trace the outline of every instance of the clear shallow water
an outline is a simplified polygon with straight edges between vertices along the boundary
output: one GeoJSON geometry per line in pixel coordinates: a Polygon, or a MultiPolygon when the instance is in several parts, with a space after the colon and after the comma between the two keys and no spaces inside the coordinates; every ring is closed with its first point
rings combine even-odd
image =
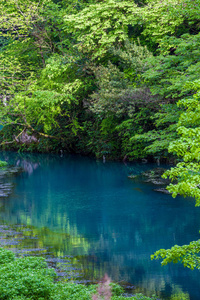
{"type": "Polygon", "coordinates": [[[142,291],[148,294],[156,293],[161,297],[166,298],[172,294],[183,291],[192,300],[200,299],[199,272],[188,270],[179,265],[169,265],[162,268],[159,261],[151,261],[150,256],[153,252],[161,248],[168,248],[176,244],[182,245],[199,238],[200,220],[200,209],[194,207],[194,200],[179,197],[174,200],[171,196],[152,191],[155,186],[139,181],[134,181],[127,178],[130,173],[138,174],[147,169],[151,169],[157,165],[130,163],[126,165],[119,162],[103,162],[79,156],[34,155],[9,153],[1,153],[0,159],[5,159],[14,165],[22,166],[24,171],[16,177],[11,178],[15,185],[14,192],[9,199],[3,201],[0,213],[0,219],[8,224],[18,224],[31,225],[43,230],[39,240],[40,247],[53,247],[57,255],[72,255],[77,259],[84,270],[84,277],[91,279],[100,279],[106,272],[115,281],[122,281],[135,286],[135,291],[142,291]]]}

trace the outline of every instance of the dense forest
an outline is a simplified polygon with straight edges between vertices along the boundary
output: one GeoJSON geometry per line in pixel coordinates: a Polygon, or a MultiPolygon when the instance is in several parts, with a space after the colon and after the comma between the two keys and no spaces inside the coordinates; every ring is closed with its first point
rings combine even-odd
{"type": "MultiPolygon", "coordinates": [[[[197,205],[200,205],[200,106],[199,102],[200,94],[200,0],[149,0],[139,1],[123,0],[88,1],[58,0],[2,0],[0,4],[1,13],[0,20],[0,95],[1,101],[0,122],[3,127],[0,133],[1,145],[2,149],[18,149],[22,151],[55,152],[63,151],[95,156],[99,158],[129,160],[148,158],[169,160],[176,157],[178,165],[165,174],[173,180],[179,179],[177,184],[168,187],[175,197],[178,194],[195,197],[197,205]]],[[[177,246],[171,250],[159,251],[154,257],[166,258],[163,263],[182,261],[185,266],[200,268],[200,260],[196,255],[200,250],[199,243],[193,242],[184,248],[177,246]]]]}
{"type": "Polygon", "coordinates": [[[200,0],[130,1],[119,1],[115,0],[101,1],[46,0],[38,1],[8,0],[1,1],[0,62],[1,107],[0,118],[2,127],[1,134],[1,146],[5,149],[19,149],[23,151],[57,152],[62,151],[94,155],[100,159],[104,155],[108,159],[138,159],[146,157],[169,158],[175,151],[169,156],[167,148],[170,142],[177,139],[177,126],[190,126],[193,115],[188,115],[189,111],[197,117],[191,123],[194,130],[198,125],[198,115],[193,110],[198,96],[200,65],[199,61],[200,27],[200,0]],[[189,108],[190,98],[194,102],[189,108]]]}

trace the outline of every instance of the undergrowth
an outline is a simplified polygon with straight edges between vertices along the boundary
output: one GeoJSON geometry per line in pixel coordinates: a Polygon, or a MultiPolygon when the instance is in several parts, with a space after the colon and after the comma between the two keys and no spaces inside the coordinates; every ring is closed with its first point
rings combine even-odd
{"type": "MultiPolygon", "coordinates": [[[[5,300],[9,299],[16,300],[66,300],[90,300],[94,299],[103,300],[124,300],[128,298],[123,296],[123,289],[118,285],[106,280],[97,286],[98,285],[91,285],[87,286],[70,282],[61,283],[55,281],[57,275],[53,268],[49,268],[43,257],[16,257],[12,251],[0,248],[0,299],[5,300]]],[[[148,300],[152,299],[141,294],[137,294],[127,299],[134,300],[148,300]]]]}

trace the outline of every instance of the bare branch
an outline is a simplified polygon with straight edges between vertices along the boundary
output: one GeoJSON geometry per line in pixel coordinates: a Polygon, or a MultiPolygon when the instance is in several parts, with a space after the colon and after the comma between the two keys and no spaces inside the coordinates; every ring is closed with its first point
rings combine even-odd
{"type": "Polygon", "coordinates": [[[1,143],[0,145],[4,145],[9,144],[16,142],[19,136],[21,135],[22,135],[26,128],[24,128],[18,135],[18,136],[14,137],[14,140],[9,142],[6,141],[1,143]]]}

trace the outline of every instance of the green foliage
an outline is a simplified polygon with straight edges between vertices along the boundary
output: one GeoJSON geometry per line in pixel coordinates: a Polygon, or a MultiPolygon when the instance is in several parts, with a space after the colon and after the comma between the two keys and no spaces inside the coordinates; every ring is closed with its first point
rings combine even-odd
{"type": "Polygon", "coordinates": [[[4,167],[7,166],[7,162],[5,161],[0,161],[0,167],[4,167]]]}
{"type": "Polygon", "coordinates": [[[196,200],[196,205],[199,206],[200,204],[200,191],[199,187],[200,175],[200,158],[199,154],[200,144],[199,136],[200,128],[200,106],[199,102],[200,98],[200,94],[199,90],[200,86],[200,82],[198,81],[192,84],[193,89],[198,89],[197,93],[191,98],[187,98],[182,100],[178,102],[178,105],[184,106],[186,109],[181,115],[179,119],[177,132],[180,136],[180,138],[170,144],[169,151],[175,153],[183,160],[177,164],[176,167],[166,172],[165,177],[168,176],[173,181],[177,181],[177,184],[171,184],[168,189],[174,197],[178,194],[194,197],[196,200]]]}
{"type": "Polygon", "coordinates": [[[119,45],[123,43],[128,37],[128,26],[132,24],[136,24],[138,20],[137,14],[138,8],[136,4],[132,1],[124,1],[120,2],[115,0],[106,0],[106,1],[89,5],[77,14],[67,15],[65,18],[66,25],[65,30],[67,32],[72,32],[77,40],[79,50],[85,53],[90,53],[93,59],[98,58],[104,57],[107,53],[108,49],[114,45],[119,45]]]}
{"type": "MultiPolygon", "coordinates": [[[[152,122],[149,117],[151,113],[151,106],[157,99],[151,95],[149,90],[142,86],[142,80],[140,75],[145,68],[144,58],[150,57],[151,55],[149,51],[138,43],[138,44],[125,41],[124,47],[113,48],[110,52],[114,55],[113,64],[109,61],[106,66],[101,65],[92,68],[95,76],[97,89],[90,97],[88,104],[89,110],[99,117],[100,131],[100,136],[107,141],[106,144],[101,151],[97,150],[95,152],[98,157],[108,153],[114,154],[115,148],[118,152],[118,156],[123,158],[128,155],[129,159],[143,157],[143,151],[144,145],[140,144],[139,147],[129,139],[136,133],[142,132],[150,128],[152,122]],[[117,62],[119,66],[115,66],[117,62]],[[108,152],[108,144],[110,149],[108,152]]],[[[95,143],[93,139],[91,143],[95,143]]]]}
{"type": "Polygon", "coordinates": [[[180,246],[176,245],[171,248],[172,249],[161,249],[155,252],[151,257],[151,259],[163,259],[162,261],[162,265],[165,265],[172,262],[175,263],[181,262],[184,266],[193,270],[195,268],[200,269],[200,258],[198,254],[199,254],[200,250],[200,241],[198,240],[199,241],[194,241],[187,245],[180,246]]]}
{"type": "Polygon", "coordinates": [[[2,35],[9,39],[9,43],[5,50],[0,53],[1,58],[0,67],[1,97],[2,101],[0,109],[1,122],[4,126],[3,134],[8,126],[12,134],[12,141],[3,142],[3,144],[12,143],[16,146],[17,136],[23,137],[24,132],[30,136],[30,140],[34,134],[39,141],[39,136],[61,140],[63,139],[62,133],[67,136],[72,132],[72,137],[77,135],[77,130],[82,129],[76,117],[79,104],[79,98],[80,90],[86,90],[86,86],[84,86],[80,77],[85,75],[77,69],[81,66],[76,65],[77,61],[81,59],[77,53],[72,54],[69,49],[67,36],[62,35],[63,12],[69,12],[73,7],[70,3],[65,8],[55,4],[51,0],[43,1],[34,1],[26,4],[22,1],[17,2],[10,0],[2,7],[3,15],[8,17],[2,17],[2,35]],[[60,120],[67,119],[61,127],[60,120]]]}
{"type": "Polygon", "coordinates": [[[127,156],[130,160],[135,159],[141,158],[146,156],[145,148],[146,144],[146,143],[143,139],[141,142],[133,138],[136,134],[142,134],[150,129],[152,125],[151,116],[151,109],[148,107],[141,107],[134,113],[132,118],[124,121],[116,127],[116,129],[119,133],[120,138],[121,136],[122,149],[122,153],[123,157],[127,156]]]}
{"type": "MultiPolygon", "coordinates": [[[[158,0],[155,1],[149,0],[147,4],[143,9],[143,13],[142,15],[144,22],[144,29],[142,34],[155,43],[161,45],[163,38],[170,36],[174,36],[178,37],[182,34],[187,33],[191,31],[192,34],[199,32],[199,20],[200,0],[166,0],[161,2],[158,0]]],[[[167,49],[171,49],[171,44],[169,44],[167,49]]]]}
{"type": "Polygon", "coordinates": [[[97,57],[100,58],[105,57],[109,48],[114,45],[121,45],[129,38],[136,40],[139,34],[143,40],[143,44],[145,43],[155,51],[158,45],[162,43],[162,39],[167,36],[179,36],[182,34],[190,32],[190,30],[197,33],[199,29],[199,0],[192,1],[190,0],[173,1],[175,0],[155,1],[147,1],[147,5],[140,6],[140,7],[131,1],[124,1],[120,2],[112,0],[108,0],[103,2],[88,5],[88,6],[76,14],[68,15],[65,17],[66,25],[66,32],[72,32],[77,40],[79,49],[84,52],[92,55],[93,59],[97,57]]]}
{"type": "Polygon", "coordinates": [[[137,130],[137,133],[131,138],[131,142],[142,143],[147,146],[144,148],[144,152],[149,155],[154,155],[165,158],[168,156],[168,148],[170,143],[175,140],[178,136],[176,131],[177,127],[177,121],[180,115],[181,111],[175,104],[162,104],[159,111],[149,118],[155,123],[153,125],[154,129],[141,134],[137,130]],[[173,115],[172,113],[173,110],[173,115]]]}
{"type": "MultiPolygon", "coordinates": [[[[163,176],[165,178],[169,177],[173,182],[168,186],[168,190],[171,192],[173,197],[175,197],[179,194],[185,196],[193,197],[196,201],[196,206],[200,206],[200,188],[199,184],[200,180],[200,107],[200,82],[198,81],[193,83],[189,83],[190,87],[197,91],[195,95],[191,98],[186,98],[178,102],[178,105],[184,106],[185,110],[180,116],[177,130],[180,137],[169,145],[169,151],[177,154],[182,159],[176,166],[165,172],[163,176]]],[[[195,268],[200,269],[200,259],[199,255],[200,249],[200,240],[189,243],[189,245],[178,246],[176,245],[170,249],[161,249],[153,254],[151,259],[163,259],[162,264],[164,265],[170,262],[175,262],[173,263],[181,262],[186,267],[193,269],[195,268]]]]}
{"type": "Polygon", "coordinates": [[[125,78],[129,79],[132,84],[132,87],[138,87],[143,85],[144,81],[142,77],[142,75],[146,69],[146,59],[152,57],[152,53],[148,50],[146,46],[142,46],[140,43],[139,37],[136,42],[131,43],[130,40],[125,40],[124,45],[123,47],[117,47],[110,50],[111,54],[113,54],[115,63],[117,62],[121,69],[123,69],[124,75],[125,73],[125,78]]]}
{"type": "Polygon", "coordinates": [[[191,86],[185,84],[188,82],[192,82],[199,78],[200,70],[200,65],[199,61],[200,57],[199,51],[200,39],[200,34],[193,35],[185,34],[178,38],[174,37],[165,37],[161,46],[161,51],[164,53],[156,57],[151,58],[148,60],[149,66],[149,70],[146,71],[144,75],[145,80],[147,81],[153,94],[159,94],[163,97],[168,98],[179,98],[193,92],[191,86]],[[172,52],[168,54],[168,48],[169,44],[172,52]]]}
{"type": "Polygon", "coordinates": [[[172,103],[184,96],[194,94],[193,85],[185,85],[186,81],[194,82],[199,76],[199,0],[161,1],[120,1],[114,0],[94,1],[29,0],[25,2],[21,0],[9,0],[1,2],[0,7],[2,13],[0,17],[1,26],[0,33],[0,120],[4,127],[0,134],[3,147],[32,151],[57,151],[62,148],[68,151],[91,154],[101,157],[105,155],[109,158],[139,158],[150,155],[168,156],[166,149],[172,139],[176,138],[176,125],[174,119],[178,116],[178,112],[171,114],[172,103]],[[160,110],[160,104],[166,104],[160,110]]]}
{"type": "Polygon", "coordinates": [[[13,252],[5,250],[2,248],[0,248],[0,264],[3,264],[13,262],[15,258],[15,256],[13,252]]]}
{"type": "Polygon", "coordinates": [[[10,299],[16,297],[27,297],[33,299],[37,299],[41,297],[43,299],[49,299],[53,288],[53,278],[55,277],[55,273],[52,269],[47,269],[47,266],[43,258],[30,257],[24,258],[20,258],[16,259],[13,253],[7,250],[1,249],[0,252],[1,261],[0,280],[0,299],[10,299]]]}
{"type": "MultiPolygon", "coordinates": [[[[24,257],[16,258],[12,251],[11,251],[0,248],[0,262],[1,266],[0,273],[0,299],[4,300],[8,299],[21,300],[39,300],[63,300],[67,299],[76,300],[88,300],[92,299],[92,295],[96,292],[96,285],[85,286],[80,284],[75,284],[71,282],[61,283],[55,283],[54,279],[56,275],[54,270],[47,267],[47,265],[43,258],[39,257],[24,257]]],[[[111,300],[123,300],[127,298],[119,295],[124,291],[117,285],[112,283],[111,285],[112,295],[111,300]]],[[[147,300],[151,298],[139,294],[129,299],[136,300],[147,300]]]]}
{"type": "Polygon", "coordinates": [[[94,69],[94,73],[97,80],[96,84],[97,84],[98,88],[97,92],[95,92],[91,95],[91,99],[90,108],[93,112],[100,114],[115,114],[119,117],[123,115],[131,114],[134,112],[135,108],[133,92],[128,81],[124,76],[124,73],[119,70],[116,66],[109,62],[107,67],[101,66],[94,69]]]}

